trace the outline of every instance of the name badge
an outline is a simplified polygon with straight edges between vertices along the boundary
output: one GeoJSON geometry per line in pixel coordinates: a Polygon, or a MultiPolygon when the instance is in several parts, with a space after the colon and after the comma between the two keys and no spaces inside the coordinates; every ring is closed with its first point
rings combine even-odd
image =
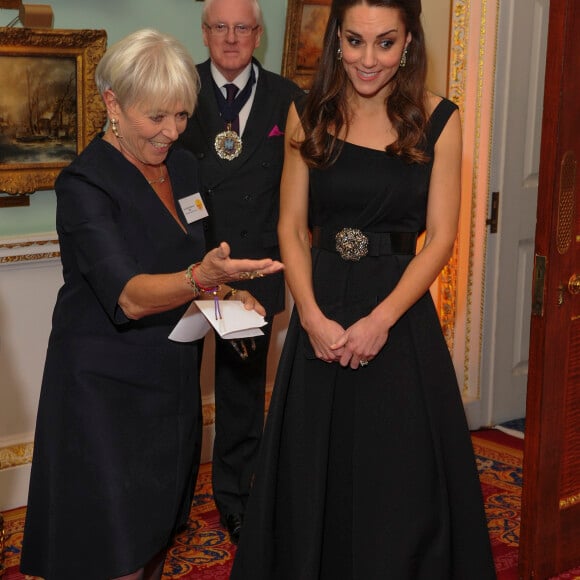
{"type": "Polygon", "coordinates": [[[192,223],[208,216],[207,210],[199,193],[197,193],[178,200],[188,224],[192,223]]]}

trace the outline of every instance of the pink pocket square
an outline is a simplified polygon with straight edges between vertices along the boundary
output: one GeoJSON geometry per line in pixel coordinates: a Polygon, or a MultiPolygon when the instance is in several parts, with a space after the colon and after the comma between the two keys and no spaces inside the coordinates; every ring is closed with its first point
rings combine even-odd
{"type": "Polygon", "coordinates": [[[284,134],[279,128],[277,125],[275,125],[270,132],[268,136],[269,137],[283,136],[284,134]]]}

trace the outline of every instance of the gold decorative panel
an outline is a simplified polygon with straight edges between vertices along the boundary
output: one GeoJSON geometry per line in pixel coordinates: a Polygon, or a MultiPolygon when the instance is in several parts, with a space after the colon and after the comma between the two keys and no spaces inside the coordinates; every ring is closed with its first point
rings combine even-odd
{"type": "Polygon", "coordinates": [[[580,380],[580,321],[576,321],[571,325],[568,343],[569,354],[568,375],[567,380],[568,390],[565,395],[563,430],[562,438],[563,446],[562,456],[567,459],[562,464],[562,470],[560,488],[560,508],[565,509],[580,503],[580,431],[578,427],[580,423],[580,399],[575,392],[580,380]]]}
{"type": "Polygon", "coordinates": [[[557,229],[557,247],[559,254],[565,254],[570,247],[573,235],[573,230],[575,207],[575,198],[574,194],[575,186],[577,161],[572,151],[569,151],[564,154],[561,165],[560,178],[557,229]]]}

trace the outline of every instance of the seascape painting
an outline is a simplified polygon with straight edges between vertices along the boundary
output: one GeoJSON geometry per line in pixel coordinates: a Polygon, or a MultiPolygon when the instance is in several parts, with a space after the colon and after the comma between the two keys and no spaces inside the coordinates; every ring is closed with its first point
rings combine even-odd
{"type": "Polygon", "coordinates": [[[107,37],[105,30],[68,30],[25,28],[3,28],[0,44],[0,192],[12,194],[28,194],[42,190],[51,190],[60,171],[70,163],[102,129],[106,119],[106,111],[94,81],[95,69],[106,49],[107,37]]]}
{"type": "Polygon", "coordinates": [[[0,164],[35,164],[54,163],[69,164],[77,153],[77,91],[76,58],[17,56],[0,56],[0,148],[0,164]]]}

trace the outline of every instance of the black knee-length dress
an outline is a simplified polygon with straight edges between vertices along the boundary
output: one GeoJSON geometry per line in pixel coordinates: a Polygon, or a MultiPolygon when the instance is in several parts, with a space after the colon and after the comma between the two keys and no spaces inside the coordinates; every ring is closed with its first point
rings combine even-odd
{"type": "MultiPolygon", "coordinates": [[[[495,577],[481,493],[471,443],[455,373],[429,291],[391,328],[386,345],[367,366],[355,370],[317,360],[294,311],[281,357],[257,471],[231,580],[487,580],[495,577]]],[[[350,227],[366,232],[422,232],[425,228],[427,197],[432,164],[410,164],[379,151],[346,143],[337,162],[329,169],[310,172],[310,225],[332,230],[350,227]]],[[[413,255],[371,255],[356,261],[345,261],[335,252],[313,247],[313,283],[318,303],[327,316],[347,327],[370,311],[393,290],[413,255]]],[[[444,99],[431,116],[427,149],[432,155],[436,140],[456,106],[444,99]]]]}
{"type": "Polygon", "coordinates": [[[57,219],[64,283],[57,296],[40,397],[21,566],[22,572],[52,580],[102,580],[134,572],[168,544],[177,526],[187,518],[199,462],[201,435],[201,399],[199,385],[199,342],[180,344],[167,339],[186,306],[131,322],[116,304],[127,281],[136,274],[174,273],[201,259],[206,249],[201,221],[188,225],[177,201],[199,191],[196,160],[187,152],[175,150],[166,159],[178,212],[186,231],[180,228],[141,173],[116,149],[97,136],[74,162],[56,180],[57,219]]]}

